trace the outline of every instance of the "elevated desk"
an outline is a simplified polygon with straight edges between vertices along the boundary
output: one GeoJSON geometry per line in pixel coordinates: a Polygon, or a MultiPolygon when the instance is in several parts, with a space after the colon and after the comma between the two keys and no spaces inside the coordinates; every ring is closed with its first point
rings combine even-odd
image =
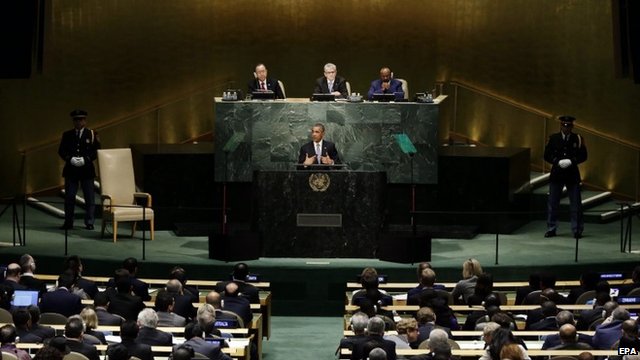
{"type": "Polygon", "coordinates": [[[340,170],[329,171],[325,170],[311,171],[301,170],[299,171],[259,171],[255,173],[254,192],[257,225],[263,237],[263,256],[278,257],[374,257],[377,246],[376,240],[382,224],[383,196],[386,185],[385,172],[344,171],[340,170]]]}
{"type": "Polygon", "coordinates": [[[293,99],[269,101],[244,101],[226,102],[216,97],[214,104],[215,179],[219,182],[251,182],[254,171],[273,170],[291,170],[297,161],[300,147],[310,140],[309,135],[312,125],[319,122],[326,125],[326,140],[334,142],[343,161],[351,170],[364,171],[386,171],[389,183],[411,183],[411,162],[409,156],[401,151],[394,138],[395,134],[406,133],[417,149],[417,153],[413,158],[413,181],[417,184],[435,184],[437,180],[437,136],[440,104],[447,96],[440,96],[432,103],[416,103],[410,102],[388,103],[366,102],[357,103],[341,102],[312,102],[307,99],[293,99]],[[223,151],[231,138],[235,146],[223,151]]]}

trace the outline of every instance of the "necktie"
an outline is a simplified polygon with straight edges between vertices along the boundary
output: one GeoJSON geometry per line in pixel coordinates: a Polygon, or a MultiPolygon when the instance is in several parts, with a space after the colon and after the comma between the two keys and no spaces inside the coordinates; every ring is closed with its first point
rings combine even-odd
{"type": "Polygon", "coordinates": [[[266,90],[266,87],[264,81],[261,81],[261,88],[262,90],[266,90]]]}
{"type": "Polygon", "coordinates": [[[329,81],[331,82],[328,82],[328,87],[329,93],[333,92],[333,81],[329,81]]]}
{"type": "Polygon", "coordinates": [[[80,130],[76,130],[76,137],[79,138],[80,138],[80,130]]]}
{"type": "Polygon", "coordinates": [[[320,143],[316,143],[316,151],[317,159],[318,163],[321,163],[321,154],[320,143]]]}

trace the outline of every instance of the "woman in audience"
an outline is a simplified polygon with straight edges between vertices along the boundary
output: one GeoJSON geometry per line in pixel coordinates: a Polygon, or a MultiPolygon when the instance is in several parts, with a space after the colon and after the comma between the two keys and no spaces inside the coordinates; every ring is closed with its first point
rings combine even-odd
{"type": "Polygon", "coordinates": [[[462,266],[462,275],[463,279],[456,284],[452,292],[452,296],[455,303],[461,304],[462,303],[466,304],[469,296],[473,295],[477,280],[479,275],[483,274],[482,268],[478,260],[471,258],[465,261],[462,266]]]}
{"type": "Polygon", "coordinates": [[[85,330],[84,335],[90,335],[94,337],[99,340],[100,344],[107,344],[105,336],[102,332],[95,330],[98,326],[98,320],[96,312],[90,307],[86,307],[81,311],[80,315],[85,324],[85,330]]]}
{"type": "Polygon", "coordinates": [[[516,344],[508,344],[504,346],[500,352],[500,359],[503,360],[524,360],[524,356],[520,346],[516,344]]]}
{"type": "Polygon", "coordinates": [[[514,337],[513,333],[509,330],[501,327],[497,329],[491,333],[491,341],[489,346],[485,349],[485,353],[478,360],[501,360],[500,354],[502,350],[506,345],[513,344],[519,347],[522,353],[522,357],[521,360],[531,360],[527,353],[525,348],[520,345],[518,340],[514,337]]]}

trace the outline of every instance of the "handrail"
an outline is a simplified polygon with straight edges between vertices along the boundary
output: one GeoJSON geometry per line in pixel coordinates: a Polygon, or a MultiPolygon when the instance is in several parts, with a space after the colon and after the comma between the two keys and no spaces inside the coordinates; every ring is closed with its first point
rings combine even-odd
{"type": "MultiPolygon", "coordinates": [[[[206,85],[180,95],[172,99],[132,113],[111,120],[95,128],[95,130],[100,131],[104,130],[142,116],[145,114],[156,111],[168,106],[187,99],[194,96],[204,93],[208,91],[214,90],[228,82],[223,79],[216,79],[206,84],[206,85]]],[[[57,146],[60,139],[56,138],[28,148],[18,150],[23,156],[27,156],[31,153],[45,149],[52,146],[57,146]]]]}
{"type": "MultiPolygon", "coordinates": [[[[506,104],[545,118],[552,119],[556,117],[552,114],[548,113],[533,107],[519,103],[503,96],[501,96],[490,91],[457,81],[452,81],[449,83],[453,86],[459,87],[482,95],[488,97],[506,104]]],[[[592,128],[578,124],[574,124],[575,127],[602,138],[637,151],[640,151],[640,145],[616,138],[598,131],[592,128]]]]}

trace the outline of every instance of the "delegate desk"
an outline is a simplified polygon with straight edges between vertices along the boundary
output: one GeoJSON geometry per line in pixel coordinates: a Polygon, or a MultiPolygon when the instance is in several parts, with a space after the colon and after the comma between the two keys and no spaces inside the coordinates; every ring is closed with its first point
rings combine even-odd
{"type": "Polygon", "coordinates": [[[215,180],[221,182],[251,182],[255,170],[291,170],[297,161],[300,147],[310,140],[309,134],[312,125],[318,122],[325,124],[327,140],[334,142],[343,161],[351,170],[366,171],[386,171],[389,183],[411,183],[411,162],[409,156],[402,152],[395,139],[394,134],[406,133],[418,151],[413,157],[413,181],[417,184],[436,184],[437,178],[439,107],[447,96],[440,96],[432,103],[415,103],[411,102],[389,103],[363,102],[359,103],[337,102],[312,102],[307,99],[293,99],[270,101],[242,101],[226,102],[216,97],[214,105],[215,180]]]}
{"type": "Polygon", "coordinates": [[[256,171],[254,183],[254,196],[257,219],[263,242],[263,256],[282,257],[375,257],[376,244],[375,240],[382,224],[382,201],[386,184],[385,172],[373,172],[333,170],[301,171],[256,171]]]}

